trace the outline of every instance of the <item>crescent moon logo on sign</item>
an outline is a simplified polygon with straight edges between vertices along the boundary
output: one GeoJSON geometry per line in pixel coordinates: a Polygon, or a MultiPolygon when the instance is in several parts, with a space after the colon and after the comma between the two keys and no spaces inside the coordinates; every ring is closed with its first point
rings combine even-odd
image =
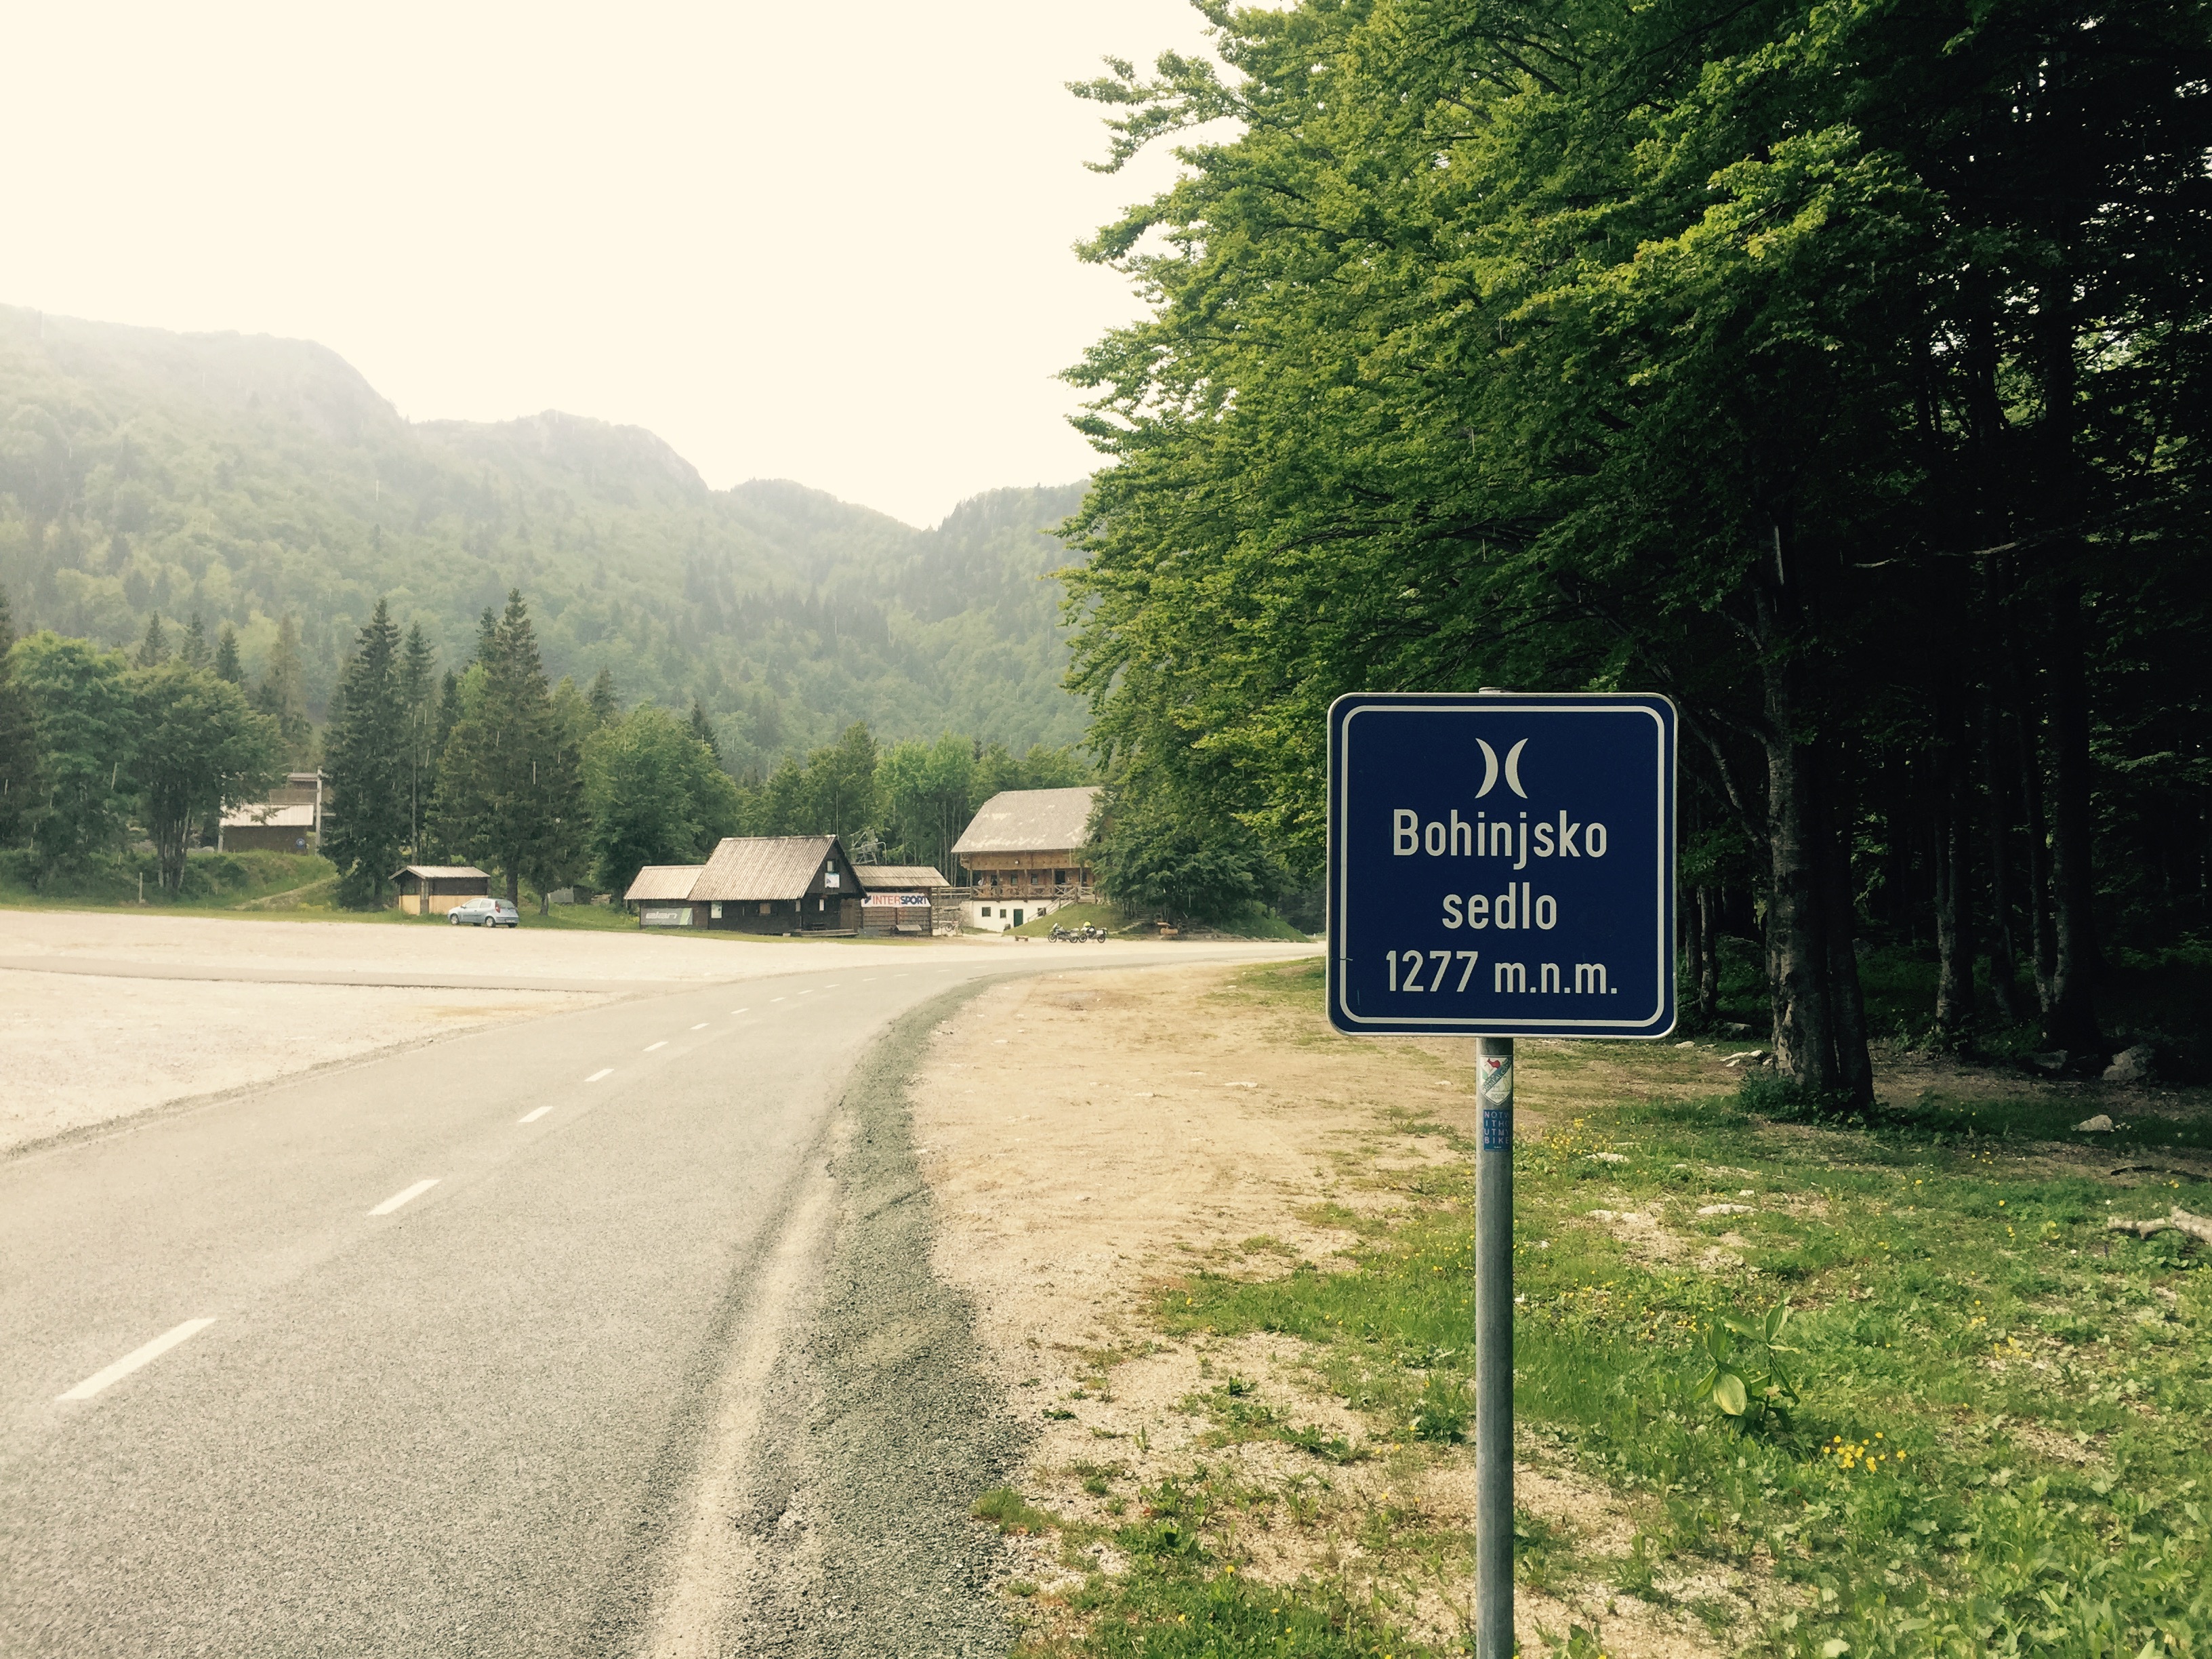
{"type": "Polygon", "coordinates": [[[1527,799],[1527,793],[1519,779],[1518,768],[1521,756],[1528,740],[1525,738],[1514,744],[1509,752],[1504,763],[1505,781],[1515,794],[1527,799]]]}
{"type": "Polygon", "coordinates": [[[1499,763],[1495,751],[1486,741],[1477,738],[1476,742],[1483,755],[1485,768],[1484,778],[1475,797],[1479,799],[1486,796],[1494,788],[1499,775],[1499,763]]]}

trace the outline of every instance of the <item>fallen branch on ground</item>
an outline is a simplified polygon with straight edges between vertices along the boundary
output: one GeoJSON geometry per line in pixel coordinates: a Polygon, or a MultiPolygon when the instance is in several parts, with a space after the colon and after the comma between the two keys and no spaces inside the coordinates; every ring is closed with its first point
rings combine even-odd
{"type": "Polygon", "coordinates": [[[2165,1217],[2137,1221],[2119,1217],[2107,1218],[2107,1231],[2129,1232],[2147,1238],[2160,1231],[2170,1230],[2179,1231],[2204,1243],[2212,1243],[2212,1218],[2199,1216],[2176,1206],[2165,1217]]]}

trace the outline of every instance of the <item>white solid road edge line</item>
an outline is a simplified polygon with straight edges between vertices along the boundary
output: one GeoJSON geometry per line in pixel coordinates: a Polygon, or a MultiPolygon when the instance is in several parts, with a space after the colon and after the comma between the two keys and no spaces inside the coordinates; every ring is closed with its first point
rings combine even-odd
{"type": "Polygon", "coordinates": [[[429,1178],[417,1182],[389,1198],[368,1212],[372,1217],[380,1217],[389,1214],[425,1193],[438,1183],[438,1178],[429,1178]]]}
{"type": "Polygon", "coordinates": [[[614,1069],[611,1067],[605,1067],[590,1075],[585,1080],[587,1084],[599,1081],[611,1074],[614,1069]]]}
{"type": "Polygon", "coordinates": [[[60,1401],[86,1401],[213,1324],[213,1317],[190,1319],[152,1340],[58,1396],[60,1401]]]}
{"type": "Polygon", "coordinates": [[[541,1118],[553,1109],[548,1104],[534,1109],[518,1120],[518,1125],[526,1125],[541,1118]]]}

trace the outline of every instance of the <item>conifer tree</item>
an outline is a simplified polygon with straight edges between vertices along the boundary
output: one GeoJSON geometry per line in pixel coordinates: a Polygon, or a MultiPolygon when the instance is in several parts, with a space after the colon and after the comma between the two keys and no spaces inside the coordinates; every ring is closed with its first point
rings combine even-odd
{"type": "Polygon", "coordinates": [[[232,684],[244,686],[245,677],[239,653],[236,633],[233,626],[226,622],[218,640],[213,657],[213,671],[218,678],[232,684]]]}
{"type": "Polygon", "coordinates": [[[158,611],[151,616],[137,654],[136,665],[143,669],[157,666],[167,659],[168,653],[167,641],[158,611]]]}
{"type": "Polygon", "coordinates": [[[339,704],[328,737],[329,796],[322,850],[339,868],[341,898],[357,908],[374,908],[380,899],[383,883],[397,866],[411,833],[406,721],[399,636],[385,599],[380,599],[341,679],[339,704]]]}
{"type": "Polygon", "coordinates": [[[37,750],[30,710],[10,672],[10,653],[15,638],[12,614],[4,589],[0,591],[0,845],[15,844],[27,830],[37,773],[37,750]]]}
{"type": "Polygon", "coordinates": [[[588,694],[588,704],[594,724],[602,728],[616,719],[620,713],[614,680],[610,669],[603,666],[592,681],[588,694]]]}
{"type": "Polygon", "coordinates": [[[189,667],[203,669],[210,666],[210,651],[201,614],[196,610],[190,614],[183,638],[179,647],[179,658],[189,667]]]}
{"type": "Polygon", "coordinates": [[[271,649],[261,683],[252,697],[255,708],[276,720],[280,736],[290,759],[297,763],[308,757],[313,731],[306,707],[304,665],[301,658],[300,627],[296,617],[288,613],[280,622],[278,639],[271,649]]]}
{"type": "Polygon", "coordinates": [[[423,822],[434,787],[438,708],[434,653],[419,622],[410,627],[399,672],[400,693],[404,724],[410,850],[420,858],[423,822]]]}
{"type": "Polygon", "coordinates": [[[509,901],[520,902],[521,881],[529,880],[542,892],[574,878],[585,857],[580,757],[577,745],[556,716],[526,603],[515,589],[482,655],[441,759],[434,814],[440,835],[449,846],[501,873],[509,901]]]}
{"type": "Polygon", "coordinates": [[[695,696],[690,716],[690,726],[692,736],[706,747],[718,766],[723,765],[723,757],[713,720],[707,714],[701,702],[695,696]]]}

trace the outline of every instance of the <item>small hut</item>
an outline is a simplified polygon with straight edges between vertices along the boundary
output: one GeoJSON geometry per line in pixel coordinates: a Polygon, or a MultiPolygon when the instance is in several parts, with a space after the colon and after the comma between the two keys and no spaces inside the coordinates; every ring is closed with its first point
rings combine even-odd
{"type": "Polygon", "coordinates": [[[866,935],[900,933],[928,934],[937,930],[934,917],[951,884],[934,866],[860,865],[854,867],[864,895],[860,914],[860,931],[866,935]]]}
{"type": "Polygon", "coordinates": [[[410,915],[444,915],[470,897],[489,895],[490,878],[487,872],[472,866],[437,866],[410,865],[391,877],[398,890],[400,911],[410,915]]]}
{"type": "Polygon", "coordinates": [[[633,908],[641,927],[690,927],[695,925],[694,906],[690,903],[691,890],[705,866],[697,865],[642,866],[623,896],[624,902],[633,908]]]}

